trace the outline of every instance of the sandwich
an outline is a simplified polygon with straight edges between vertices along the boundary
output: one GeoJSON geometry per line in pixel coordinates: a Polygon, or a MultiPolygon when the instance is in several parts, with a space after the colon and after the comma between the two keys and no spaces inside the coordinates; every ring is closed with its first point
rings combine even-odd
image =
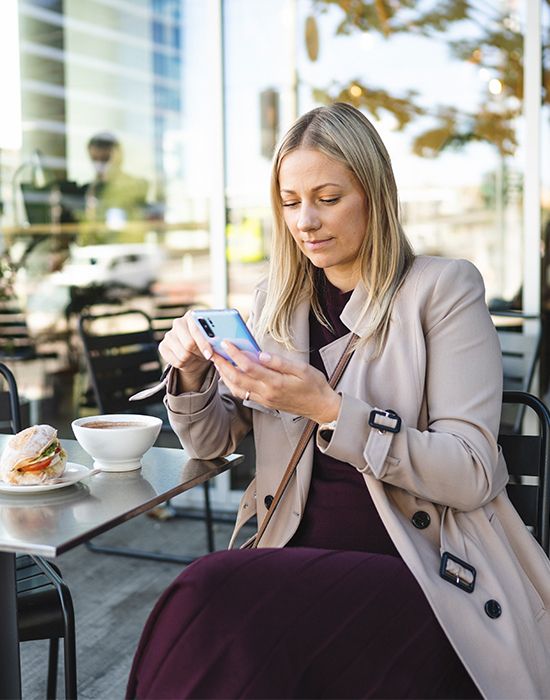
{"type": "Polygon", "coordinates": [[[57,437],[57,430],[50,426],[42,424],[30,427],[18,433],[10,438],[7,443],[0,459],[0,479],[11,484],[42,484],[60,476],[64,472],[67,461],[67,456],[57,437]]]}

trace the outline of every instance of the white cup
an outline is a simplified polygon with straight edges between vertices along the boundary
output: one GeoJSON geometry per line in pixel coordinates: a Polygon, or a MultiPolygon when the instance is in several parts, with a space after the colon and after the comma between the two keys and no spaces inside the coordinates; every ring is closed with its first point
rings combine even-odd
{"type": "Polygon", "coordinates": [[[152,447],[162,427],[162,422],[160,418],[137,414],[105,414],[76,419],[71,424],[74,435],[81,446],[94,460],[94,467],[106,471],[121,472],[135,470],[141,468],[141,459],[147,450],[152,447]]]}

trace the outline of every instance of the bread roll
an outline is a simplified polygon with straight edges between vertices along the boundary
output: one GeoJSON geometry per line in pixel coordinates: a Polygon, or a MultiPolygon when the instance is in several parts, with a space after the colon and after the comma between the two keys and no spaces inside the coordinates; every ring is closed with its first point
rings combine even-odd
{"type": "Polygon", "coordinates": [[[10,484],[41,484],[60,476],[64,471],[67,460],[67,456],[57,437],[57,429],[45,424],[32,426],[18,433],[10,438],[7,443],[0,459],[0,479],[10,484]]]}

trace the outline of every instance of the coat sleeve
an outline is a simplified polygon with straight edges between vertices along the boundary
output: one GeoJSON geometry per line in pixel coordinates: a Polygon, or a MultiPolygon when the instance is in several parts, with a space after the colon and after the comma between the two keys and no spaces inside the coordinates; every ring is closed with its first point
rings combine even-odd
{"type": "Polygon", "coordinates": [[[423,323],[426,357],[425,396],[428,414],[428,429],[422,430],[403,421],[399,433],[382,432],[369,426],[368,421],[373,408],[385,409],[389,406],[374,407],[355,397],[344,394],[339,415],[330,441],[326,442],[317,434],[318,445],[321,450],[388,484],[399,487],[420,498],[466,511],[472,510],[489,501],[504,488],[508,475],[496,441],[502,402],[502,364],[499,341],[485,302],[483,281],[477,269],[467,261],[457,260],[447,263],[432,286],[418,285],[418,304],[423,323]]]}
{"type": "MultiPolygon", "coordinates": [[[[165,403],[170,423],[185,450],[192,458],[211,459],[231,454],[252,427],[252,410],[232,394],[219,378],[217,371],[211,367],[199,392],[175,393],[175,382],[168,376],[168,391],[165,397],[165,403]]],[[[258,289],[254,295],[253,310],[247,323],[253,331],[258,297],[258,289]]]]}

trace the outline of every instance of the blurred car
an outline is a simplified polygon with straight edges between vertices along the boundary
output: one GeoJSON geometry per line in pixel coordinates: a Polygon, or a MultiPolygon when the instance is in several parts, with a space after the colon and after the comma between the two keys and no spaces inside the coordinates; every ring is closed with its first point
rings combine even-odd
{"type": "Polygon", "coordinates": [[[150,291],[151,286],[156,280],[166,256],[165,252],[156,245],[144,244],[106,244],[86,246],[72,246],[69,257],[61,270],[48,274],[32,285],[23,276],[19,281],[22,296],[26,297],[26,314],[29,327],[33,333],[49,333],[72,315],[80,313],[84,308],[94,304],[119,304],[138,294],[150,291]]]}
{"type": "Polygon", "coordinates": [[[112,285],[129,287],[138,291],[147,291],[156,279],[160,265],[165,257],[163,252],[157,245],[139,244],[107,244],[103,245],[79,246],[72,247],[70,255],[62,270],[51,275],[50,281],[53,285],[72,287],[85,287],[93,285],[107,286],[112,285]]]}

